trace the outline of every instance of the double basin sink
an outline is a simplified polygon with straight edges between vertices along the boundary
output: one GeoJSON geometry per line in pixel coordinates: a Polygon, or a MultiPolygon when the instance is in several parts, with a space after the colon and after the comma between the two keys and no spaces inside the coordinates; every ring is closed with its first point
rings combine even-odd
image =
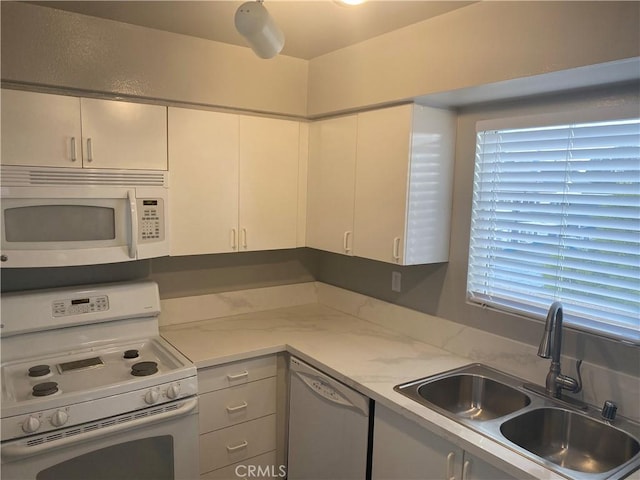
{"type": "Polygon", "coordinates": [[[587,406],[575,407],[560,400],[546,396],[526,387],[522,380],[481,364],[472,364],[451,371],[395,386],[395,390],[421,404],[425,405],[564,476],[597,480],[607,478],[621,478],[640,467],[640,425],[618,416],[611,422],[602,420],[597,410],[587,406]]]}

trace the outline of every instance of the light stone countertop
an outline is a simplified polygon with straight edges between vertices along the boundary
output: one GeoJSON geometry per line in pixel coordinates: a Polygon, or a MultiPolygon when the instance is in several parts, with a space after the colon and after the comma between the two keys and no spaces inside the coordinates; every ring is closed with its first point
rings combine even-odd
{"type": "Polygon", "coordinates": [[[160,327],[161,334],[200,368],[286,351],[298,357],[403,416],[410,419],[517,478],[553,479],[564,478],[511,450],[407,398],[392,389],[397,384],[438,373],[472,363],[467,359],[326,306],[316,303],[160,327]]]}

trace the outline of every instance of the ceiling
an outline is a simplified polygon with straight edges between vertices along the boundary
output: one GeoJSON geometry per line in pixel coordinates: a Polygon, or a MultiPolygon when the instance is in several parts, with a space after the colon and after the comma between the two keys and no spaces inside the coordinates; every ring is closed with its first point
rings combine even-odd
{"type": "MultiPolygon", "coordinates": [[[[285,35],[285,45],[281,54],[306,59],[310,59],[408,25],[422,21],[474,3],[470,1],[401,0],[371,1],[355,6],[344,5],[335,0],[265,0],[264,4],[285,35]]],[[[246,46],[245,40],[235,31],[233,18],[236,10],[244,2],[233,0],[192,1],[148,1],[41,1],[27,2],[45,6],[141,26],[237,45],[246,46]]]]}

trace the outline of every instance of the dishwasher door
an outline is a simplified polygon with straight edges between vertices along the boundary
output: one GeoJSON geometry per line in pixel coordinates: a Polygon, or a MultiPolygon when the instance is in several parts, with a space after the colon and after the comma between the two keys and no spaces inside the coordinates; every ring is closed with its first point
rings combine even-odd
{"type": "Polygon", "coordinates": [[[367,476],[367,456],[369,437],[369,399],[352,389],[308,365],[293,356],[290,360],[290,386],[288,460],[288,480],[365,480],[367,476]]]}

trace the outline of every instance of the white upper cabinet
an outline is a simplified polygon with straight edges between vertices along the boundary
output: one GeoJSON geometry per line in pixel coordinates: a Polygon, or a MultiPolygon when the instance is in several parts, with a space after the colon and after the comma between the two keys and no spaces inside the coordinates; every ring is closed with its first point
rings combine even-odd
{"type": "Polygon", "coordinates": [[[452,186],[455,140],[455,116],[452,112],[413,104],[362,113],[358,115],[358,127],[354,227],[354,255],[376,260],[406,265],[448,261],[452,186]]]}
{"type": "Polygon", "coordinates": [[[2,89],[1,104],[1,164],[12,165],[82,167],[81,143],[82,139],[80,108],[80,98],[74,97],[2,89]]]}
{"type": "Polygon", "coordinates": [[[352,255],[355,187],[357,120],[356,114],[344,117],[313,122],[310,127],[309,138],[308,188],[307,207],[307,246],[325,251],[352,255]]]}
{"type": "Polygon", "coordinates": [[[2,164],[9,165],[47,166],[81,168],[146,169],[167,170],[167,132],[166,107],[133,103],[2,89],[2,164]]]}
{"type": "Polygon", "coordinates": [[[314,248],[386,262],[407,265],[442,262],[448,260],[455,131],[455,115],[449,111],[415,105],[405,105],[360,113],[355,115],[316,122],[311,125],[309,163],[307,245],[314,248]]]}
{"type": "Polygon", "coordinates": [[[240,250],[245,251],[293,248],[297,246],[298,200],[298,175],[300,126],[300,122],[260,117],[240,116],[240,187],[239,208],[240,250]]]}
{"type": "Polygon", "coordinates": [[[81,98],[81,106],[83,145],[83,166],[90,168],[136,169],[167,170],[167,107],[126,102],[81,98]]]}
{"type": "Polygon", "coordinates": [[[239,116],[232,114],[169,107],[168,116],[169,136],[168,140],[170,192],[171,255],[184,255],[233,252],[237,250],[238,237],[239,139],[239,116]]]}
{"type": "Polygon", "coordinates": [[[297,247],[298,199],[299,122],[179,108],[169,108],[169,134],[171,255],[209,254],[291,248],[297,247]]]}

